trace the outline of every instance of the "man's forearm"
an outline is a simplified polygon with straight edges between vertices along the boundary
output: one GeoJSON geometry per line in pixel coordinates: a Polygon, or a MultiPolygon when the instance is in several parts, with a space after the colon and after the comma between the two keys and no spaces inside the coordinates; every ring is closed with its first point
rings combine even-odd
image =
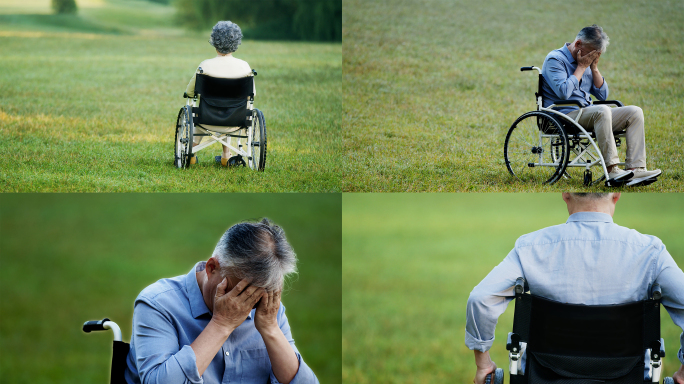
{"type": "Polygon", "coordinates": [[[572,74],[578,79],[576,80],[581,81],[584,73],[586,71],[587,67],[583,67],[578,65],[574,73],[572,74]]]}
{"type": "Polygon", "coordinates": [[[592,74],[594,86],[597,88],[601,88],[603,84],[604,80],[598,69],[599,68],[592,68],[592,74]]]}
{"type": "Polygon", "coordinates": [[[234,329],[229,329],[218,325],[211,320],[207,326],[193,342],[191,346],[196,356],[196,364],[200,376],[202,375],[234,329]]]}
{"type": "Polygon", "coordinates": [[[288,384],[296,375],[299,369],[299,361],[293,349],[280,328],[275,328],[271,330],[260,332],[267,349],[268,354],[272,367],[273,373],[278,381],[284,384],[288,384]]]}

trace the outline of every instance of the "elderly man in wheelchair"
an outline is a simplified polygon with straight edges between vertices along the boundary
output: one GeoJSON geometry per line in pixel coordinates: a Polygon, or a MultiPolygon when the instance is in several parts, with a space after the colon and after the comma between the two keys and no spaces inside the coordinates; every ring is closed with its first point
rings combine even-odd
{"type": "Polygon", "coordinates": [[[593,25],[580,30],[574,41],[548,54],[541,69],[534,67],[522,67],[521,71],[536,69],[539,73],[536,111],[529,112],[519,117],[509,130],[505,146],[505,160],[509,172],[521,180],[538,179],[546,183],[554,183],[562,177],[572,178],[572,169],[585,169],[584,178],[585,185],[591,185],[605,179],[607,186],[644,185],[654,182],[662,172],[658,169],[649,171],[646,167],[644,117],[641,108],[634,106],[625,106],[617,100],[606,100],[609,92],[607,83],[598,69],[598,63],[610,40],[601,27],[593,25]],[[620,162],[617,149],[623,136],[626,140],[627,148],[624,164],[620,162]],[[593,166],[600,166],[602,172],[592,173],[593,166]],[[599,100],[591,101],[591,94],[599,100]],[[619,169],[622,164],[626,169],[619,169]]]}
{"type": "MultiPolygon", "coordinates": [[[[684,330],[684,274],[659,239],[615,224],[612,218],[620,193],[562,193],[570,215],[565,224],[549,227],[520,237],[511,252],[473,289],[468,300],[465,344],[474,352],[477,368],[474,384],[503,383],[503,373],[490,358],[488,350],[493,346],[496,323],[510,302],[515,300],[513,330],[508,337],[510,383],[560,384],[615,383],[660,383],[664,375],[662,361],[665,351],[664,340],[660,338],[660,305],[664,306],[675,324],[684,330]]],[[[662,382],[684,384],[684,333],[681,334],[678,358],[682,364],[672,377],[665,377],[662,382]]]]}
{"type": "Polygon", "coordinates": [[[238,25],[229,21],[219,21],[213,28],[209,42],[216,49],[217,57],[203,61],[191,79],[184,95],[187,99],[186,106],[180,110],[177,118],[174,154],[174,165],[179,168],[184,168],[197,163],[197,152],[217,142],[223,145],[222,155],[215,157],[215,162],[224,166],[246,166],[263,172],[266,158],[266,131],[265,120],[262,112],[253,107],[254,97],[256,92],[254,82],[255,71],[251,69],[248,63],[233,56],[243,36],[238,25]],[[236,139],[236,147],[232,143],[232,139],[236,139]],[[204,138],[209,139],[202,144],[204,138]]]}

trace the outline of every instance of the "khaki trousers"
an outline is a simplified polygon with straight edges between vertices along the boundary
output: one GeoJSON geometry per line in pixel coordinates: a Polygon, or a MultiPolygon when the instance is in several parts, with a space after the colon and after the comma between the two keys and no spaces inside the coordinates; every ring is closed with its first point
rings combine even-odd
{"type": "MultiPolygon", "coordinates": [[[[629,106],[612,108],[606,105],[597,105],[584,108],[578,123],[588,131],[594,131],[596,135],[596,142],[604,158],[607,167],[621,162],[618,157],[613,131],[625,130],[627,146],[625,164],[626,169],[642,167],[646,167],[644,120],[642,108],[635,106],[629,106]]],[[[575,119],[579,111],[574,111],[567,114],[569,118],[575,119]]]]}

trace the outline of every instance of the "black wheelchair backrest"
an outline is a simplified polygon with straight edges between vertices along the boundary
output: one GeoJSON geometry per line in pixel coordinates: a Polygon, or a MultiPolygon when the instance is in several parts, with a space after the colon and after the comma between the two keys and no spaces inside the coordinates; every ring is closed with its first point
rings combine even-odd
{"type": "Polygon", "coordinates": [[[563,303],[536,296],[529,292],[526,280],[519,278],[515,286],[515,309],[513,331],[509,336],[507,350],[520,351],[522,343],[526,343],[527,358],[526,376],[511,375],[511,383],[551,382],[555,380],[582,379],[623,379],[627,382],[643,382],[644,352],[649,349],[655,354],[662,353],[660,334],[660,304],[661,292],[659,287],[654,287],[647,300],[623,304],[609,305],[586,305],[563,303]]]}
{"type": "Polygon", "coordinates": [[[250,96],[254,97],[254,80],[253,76],[244,77],[235,79],[217,78],[202,74],[196,74],[195,93],[200,95],[201,97],[220,98],[245,98],[250,96]]]}

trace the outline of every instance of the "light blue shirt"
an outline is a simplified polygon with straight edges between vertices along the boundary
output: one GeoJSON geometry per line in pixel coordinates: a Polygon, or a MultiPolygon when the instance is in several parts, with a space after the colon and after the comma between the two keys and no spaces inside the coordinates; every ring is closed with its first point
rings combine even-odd
{"type": "MultiPolygon", "coordinates": [[[[594,86],[591,68],[587,68],[583,74],[580,80],[573,74],[577,68],[577,63],[568,49],[568,42],[561,48],[550,52],[545,59],[542,69],[542,74],[545,80],[542,91],[544,101],[543,106],[547,107],[552,104],[566,100],[577,100],[584,106],[590,105],[590,95],[594,95],[599,100],[606,100],[608,96],[609,91],[607,83],[604,78],[603,85],[599,88],[594,86]]],[[[575,106],[554,108],[559,111],[566,114],[579,108],[575,106]]]]}
{"type": "MultiPolygon", "coordinates": [[[[608,305],[647,300],[652,285],[657,282],[662,288],[662,302],[674,323],[684,330],[684,274],[667,251],[665,246],[657,237],[641,234],[637,231],[616,225],[609,214],[593,212],[579,212],[570,216],[565,224],[550,227],[522,236],[517,240],[514,249],[473,289],[468,300],[465,342],[468,348],[484,352],[490,349],[494,340],[494,332],[497,321],[514,297],[514,287],[517,277],[525,277],[532,293],[558,302],[589,305],[608,305]]],[[[684,332],[680,337],[679,359],[684,365],[684,332]]]]}
{"type": "MultiPolygon", "coordinates": [[[[206,262],[200,262],[186,275],[160,280],[144,289],[136,299],[133,318],[133,331],[125,376],[128,383],[163,384],[186,383],[203,384],[226,383],[261,384],[278,382],[272,371],[266,347],[260,334],[254,326],[254,308],[243,323],[232,332],[201,377],[196,366],[196,356],[190,345],[206,327],[212,315],[205,303],[196,278],[196,272],[203,270],[206,262]]],[[[318,383],[316,376],[303,360],[294,343],[282,302],[277,315],[279,326],[295,352],[299,362],[299,369],[291,384],[318,383]]]]}

